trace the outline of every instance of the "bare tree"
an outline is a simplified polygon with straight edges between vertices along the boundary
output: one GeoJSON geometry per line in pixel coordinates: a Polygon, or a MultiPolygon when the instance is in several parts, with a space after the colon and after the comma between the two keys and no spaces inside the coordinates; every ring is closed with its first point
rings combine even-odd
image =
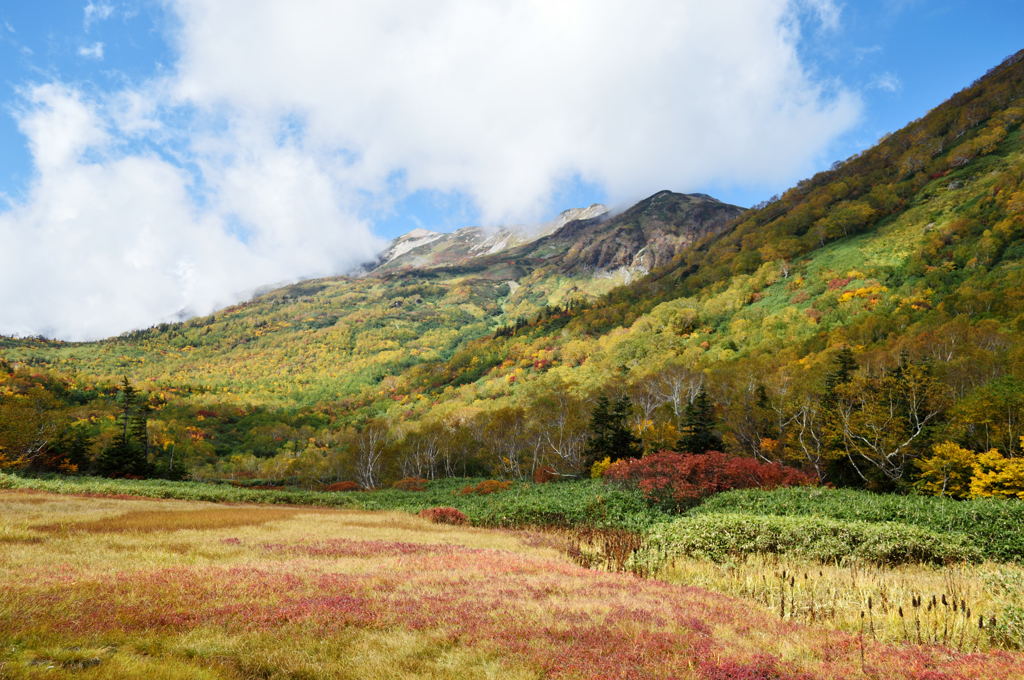
{"type": "Polygon", "coordinates": [[[904,479],[911,462],[927,448],[931,427],[941,420],[948,404],[948,389],[932,376],[928,366],[915,363],[901,362],[900,366],[877,377],[861,377],[838,388],[835,423],[854,468],[861,477],[866,479],[862,466],[873,467],[893,482],[904,479]]]}
{"type": "Polygon", "coordinates": [[[691,403],[699,392],[704,383],[704,374],[680,364],[667,364],[659,373],[655,385],[664,403],[670,403],[677,426],[687,405],[691,403]]]}
{"type": "Polygon", "coordinates": [[[358,431],[355,438],[355,462],[356,481],[364,488],[369,489],[376,488],[378,484],[384,456],[386,448],[392,439],[391,430],[384,421],[371,421],[358,431]]]}

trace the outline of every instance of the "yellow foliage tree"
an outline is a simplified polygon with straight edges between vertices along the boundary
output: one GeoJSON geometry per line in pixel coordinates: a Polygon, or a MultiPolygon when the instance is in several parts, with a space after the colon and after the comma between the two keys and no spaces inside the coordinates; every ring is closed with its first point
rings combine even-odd
{"type": "Polygon", "coordinates": [[[920,490],[931,495],[965,498],[971,494],[971,486],[977,454],[952,442],[947,441],[932,446],[932,456],[914,462],[920,471],[917,485],[920,490]]]}
{"type": "Polygon", "coordinates": [[[591,477],[596,479],[602,477],[605,471],[612,463],[610,457],[605,457],[605,458],[594,462],[591,467],[591,477]]]}
{"type": "Polygon", "coordinates": [[[974,474],[970,487],[970,494],[971,498],[996,497],[1003,497],[1024,499],[1024,458],[1006,458],[997,450],[993,449],[984,453],[978,454],[974,467],[974,474]]]}

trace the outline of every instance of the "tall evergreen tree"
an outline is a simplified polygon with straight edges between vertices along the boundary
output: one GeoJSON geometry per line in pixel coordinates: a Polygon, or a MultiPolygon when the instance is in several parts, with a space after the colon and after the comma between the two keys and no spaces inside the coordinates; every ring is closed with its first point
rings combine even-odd
{"type": "Polygon", "coordinates": [[[842,347],[833,360],[833,367],[825,376],[825,388],[823,398],[823,403],[826,409],[834,407],[836,402],[836,391],[839,386],[850,382],[858,366],[852,350],[848,347],[842,347]]]}
{"type": "Polygon", "coordinates": [[[110,446],[104,449],[96,459],[94,465],[96,472],[106,476],[117,477],[146,477],[152,474],[153,468],[148,459],[147,408],[134,388],[124,376],[119,393],[120,409],[117,420],[118,430],[110,446]]]}
{"type": "Polygon", "coordinates": [[[632,410],[632,403],[628,397],[623,397],[612,402],[605,396],[599,397],[592,413],[590,428],[591,434],[587,445],[586,454],[590,461],[602,460],[607,457],[613,461],[625,458],[641,456],[641,441],[629,428],[627,422],[632,410]]]}
{"type": "Polygon", "coordinates": [[[703,385],[697,395],[686,407],[683,415],[682,434],[677,444],[678,450],[690,453],[704,453],[714,450],[721,451],[724,447],[721,437],[716,432],[717,422],[714,412],[714,407],[703,385]]]}

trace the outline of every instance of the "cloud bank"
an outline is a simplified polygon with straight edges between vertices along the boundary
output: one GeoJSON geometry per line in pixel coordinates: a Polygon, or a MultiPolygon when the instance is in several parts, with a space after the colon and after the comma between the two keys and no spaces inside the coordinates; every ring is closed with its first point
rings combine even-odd
{"type": "Polygon", "coordinates": [[[372,255],[382,244],[372,231],[372,217],[417,189],[459,193],[475,204],[485,222],[532,221],[557,208],[551,198],[568,183],[582,181],[602,187],[611,203],[627,201],[666,187],[686,192],[712,183],[774,185],[810,171],[828,145],[856,122],[860,104],[856,94],[811,72],[797,49],[810,15],[818,17],[813,30],[840,30],[837,6],[824,0],[699,1],[660,0],[376,1],[166,0],[177,19],[172,38],[178,59],[169,75],[116,92],[92,92],[55,82],[26,88],[18,120],[34,159],[36,175],[25,195],[0,214],[0,237],[18,257],[0,272],[0,332],[91,339],[228,304],[260,284],[342,272],[372,255]]]}

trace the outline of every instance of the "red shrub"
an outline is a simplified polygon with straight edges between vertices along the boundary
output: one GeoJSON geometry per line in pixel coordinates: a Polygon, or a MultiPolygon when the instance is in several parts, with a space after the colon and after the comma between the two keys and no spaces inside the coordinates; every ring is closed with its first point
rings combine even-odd
{"type": "Polygon", "coordinates": [[[559,476],[554,468],[550,466],[541,466],[534,471],[533,480],[536,483],[547,483],[555,481],[559,478],[559,476]]]}
{"type": "Polygon", "coordinates": [[[340,492],[361,491],[362,487],[358,483],[351,481],[341,481],[329,485],[324,488],[325,491],[340,492]]]}
{"type": "Polygon", "coordinates": [[[434,507],[420,511],[419,516],[436,523],[459,525],[464,525],[469,523],[468,517],[463,513],[457,509],[452,507],[434,507]]]}
{"type": "Polygon", "coordinates": [[[498,492],[506,490],[511,487],[512,481],[485,480],[475,485],[469,485],[460,490],[460,494],[466,495],[471,494],[484,495],[498,492]]]}
{"type": "Polygon", "coordinates": [[[635,484],[650,502],[675,510],[680,510],[695,504],[705,497],[725,490],[745,488],[762,488],[769,489],[778,487],[815,484],[815,478],[803,472],[777,463],[763,463],[752,458],[733,456],[719,452],[710,452],[703,454],[682,454],[663,450],[640,459],[633,458],[617,461],[604,472],[605,478],[635,484]]]}
{"type": "Polygon", "coordinates": [[[393,483],[393,488],[400,490],[418,492],[426,491],[428,480],[421,478],[414,478],[410,477],[401,479],[393,483]]]}

